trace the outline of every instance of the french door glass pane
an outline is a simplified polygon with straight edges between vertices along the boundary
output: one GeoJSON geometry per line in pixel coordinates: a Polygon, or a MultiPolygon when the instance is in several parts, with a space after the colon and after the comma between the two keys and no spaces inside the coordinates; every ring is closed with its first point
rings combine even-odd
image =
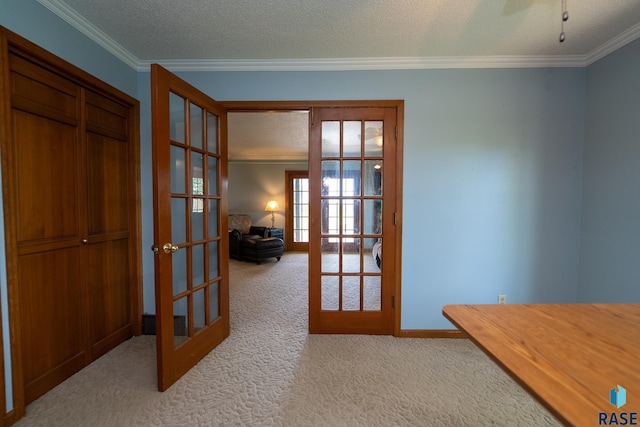
{"type": "Polygon", "coordinates": [[[344,148],[343,157],[361,157],[361,132],[362,134],[361,125],[362,121],[345,121],[343,125],[343,146],[344,148]]]}
{"type": "Polygon", "coordinates": [[[323,121],[322,124],[322,157],[338,157],[340,154],[340,121],[323,121]]]}
{"type": "Polygon", "coordinates": [[[361,272],[360,243],[360,239],[346,238],[342,239],[343,245],[343,253],[342,272],[351,273],[357,273],[361,272]]]}
{"type": "Polygon", "coordinates": [[[348,311],[356,311],[360,310],[360,276],[342,276],[343,283],[342,298],[343,310],[348,311]]]}
{"type": "Polygon", "coordinates": [[[186,242],[186,198],[175,197],[171,199],[171,231],[172,236],[171,238],[174,245],[182,244],[186,242]]]}
{"type": "Polygon", "coordinates": [[[365,125],[365,157],[382,157],[383,139],[383,121],[366,121],[364,125],[365,125]]]}
{"type": "Polygon", "coordinates": [[[218,132],[218,117],[208,111],[207,116],[207,148],[208,152],[214,154],[218,153],[218,140],[217,136],[218,132]]]}
{"type": "Polygon", "coordinates": [[[332,238],[322,238],[321,241],[322,248],[321,269],[322,272],[339,272],[339,247],[336,239],[332,238]]]}
{"type": "Polygon", "coordinates": [[[209,291],[209,322],[211,323],[216,320],[219,316],[219,282],[216,282],[208,287],[209,291]]]}
{"type": "Polygon", "coordinates": [[[363,216],[364,232],[366,234],[382,234],[382,203],[383,203],[381,199],[365,199],[364,204],[363,216]]]}
{"type": "Polygon", "coordinates": [[[186,194],[185,164],[186,150],[172,145],[170,151],[171,161],[171,192],[178,194],[186,194]]]}
{"type": "Polygon", "coordinates": [[[191,219],[192,237],[192,241],[199,241],[204,239],[204,199],[200,198],[193,198],[192,201],[191,219]]]}
{"type": "Polygon", "coordinates": [[[218,158],[212,156],[208,156],[208,162],[207,160],[208,168],[208,193],[210,196],[214,196],[218,195],[217,181],[218,167],[218,158]]]}
{"type": "Polygon", "coordinates": [[[183,248],[172,254],[172,271],[173,293],[174,296],[181,294],[187,290],[187,251],[183,248]]]}
{"type": "Polygon", "coordinates": [[[340,297],[339,276],[323,276],[321,282],[321,309],[335,311],[339,310],[340,297]]]}
{"type": "Polygon", "coordinates": [[[327,161],[322,161],[322,178],[321,187],[322,185],[321,194],[323,196],[340,196],[340,161],[336,160],[329,160],[327,161]]]}
{"type": "Polygon", "coordinates": [[[185,143],[185,99],[173,93],[170,93],[170,136],[171,140],[181,143],[185,143]]]}
{"type": "Polygon", "coordinates": [[[364,263],[364,273],[380,273],[380,268],[378,268],[374,252],[373,254],[374,245],[382,238],[365,238],[364,241],[364,255],[363,259],[364,263]]]}
{"type": "Polygon", "coordinates": [[[184,297],[173,302],[174,324],[174,347],[176,347],[187,340],[189,325],[188,302],[188,297],[184,297]]]}
{"type": "Polygon", "coordinates": [[[209,281],[217,279],[219,275],[219,243],[220,242],[216,241],[209,244],[209,281]]]}
{"type": "Polygon", "coordinates": [[[194,316],[193,323],[195,331],[196,331],[202,328],[206,325],[205,312],[206,314],[205,297],[205,289],[203,288],[193,293],[193,312],[194,316]]]}
{"type": "Polygon", "coordinates": [[[382,196],[382,170],[383,160],[365,160],[364,181],[364,196],[382,196]]]}
{"type": "Polygon", "coordinates": [[[381,310],[381,276],[364,276],[363,296],[363,300],[364,304],[363,309],[367,311],[377,311],[381,310]]]}
{"type": "Polygon", "coordinates": [[[361,200],[357,199],[344,199],[342,202],[342,216],[341,220],[343,225],[343,234],[348,235],[360,234],[360,212],[361,200]]]}
{"type": "Polygon", "coordinates": [[[208,222],[209,238],[212,238],[218,236],[218,201],[215,199],[208,199],[208,222]]]}
{"type": "Polygon", "coordinates": [[[193,195],[204,195],[204,175],[203,177],[204,169],[204,157],[201,153],[195,152],[191,152],[191,190],[193,195]]]}
{"type": "Polygon", "coordinates": [[[192,287],[197,287],[204,283],[205,276],[205,272],[204,245],[193,245],[192,248],[192,287]]]}
{"type": "Polygon", "coordinates": [[[355,196],[361,196],[361,160],[345,160],[343,164],[342,196],[346,197],[355,196]]]}
{"type": "Polygon", "coordinates": [[[190,144],[192,147],[202,149],[203,147],[203,136],[202,109],[191,102],[190,107],[190,144]]]}

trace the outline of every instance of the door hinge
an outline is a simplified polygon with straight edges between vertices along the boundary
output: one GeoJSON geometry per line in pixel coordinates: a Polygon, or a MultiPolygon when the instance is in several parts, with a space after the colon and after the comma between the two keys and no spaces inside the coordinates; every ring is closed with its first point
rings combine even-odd
{"type": "Polygon", "coordinates": [[[394,212],[394,226],[397,226],[398,214],[397,212],[394,212]]]}
{"type": "Polygon", "coordinates": [[[311,126],[315,125],[314,124],[314,109],[312,106],[310,109],[310,116],[311,126]]]}
{"type": "Polygon", "coordinates": [[[397,141],[398,137],[398,128],[396,125],[395,130],[395,138],[397,141]]]}

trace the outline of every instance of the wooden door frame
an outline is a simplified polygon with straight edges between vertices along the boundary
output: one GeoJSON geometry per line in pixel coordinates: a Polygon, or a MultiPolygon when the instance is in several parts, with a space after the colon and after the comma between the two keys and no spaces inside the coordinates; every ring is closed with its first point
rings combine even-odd
{"type": "Polygon", "coordinates": [[[306,170],[285,170],[285,249],[291,251],[303,251],[308,252],[308,242],[294,242],[294,236],[293,229],[294,225],[293,210],[293,188],[292,184],[294,179],[301,179],[308,178],[309,174],[308,169],[306,170]]]}
{"type": "MultiPolygon", "coordinates": [[[[143,306],[142,289],[141,238],[140,141],[139,101],[22,37],[0,26],[0,123],[11,123],[10,75],[9,52],[14,52],[26,57],[33,62],[85,88],[130,106],[129,123],[129,167],[130,179],[128,183],[131,209],[129,213],[129,241],[131,297],[130,311],[133,335],[140,335],[143,306]]],[[[11,172],[15,163],[14,154],[10,148],[12,136],[8,126],[0,126],[0,141],[2,148],[2,189],[4,209],[7,287],[10,330],[13,402],[13,410],[6,412],[5,377],[0,375],[0,403],[4,413],[0,419],[0,423],[12,424],[25,415],[25,398],[24,393],[21,336],[22,332],[20,322],[22,312],[19,297],[17,241],[17,219],[11,212],[17,201],[17,194],[13,191],[15,179],[11,172]]],[[[4,351],[0,328],[0,360],[4,351]]]]}
{"type": "Polygon", "coordinates": [[[397,209],[395,243],[397,248],[394,269],[394,319],[393,336],[403,336],[401,329],[401,304],[402,254],[403,192],[403,163],[404,141],[404,100],[398,100],[330,100],[326,101],[220,101],[230,112],[292,111],[310,111],[310,126],[314,122],[313,108],[372,108],[387,107],[396,108],[397,114],[397,125],[398,131],[395,156],[396,181],[395,202],[397,209]]]}

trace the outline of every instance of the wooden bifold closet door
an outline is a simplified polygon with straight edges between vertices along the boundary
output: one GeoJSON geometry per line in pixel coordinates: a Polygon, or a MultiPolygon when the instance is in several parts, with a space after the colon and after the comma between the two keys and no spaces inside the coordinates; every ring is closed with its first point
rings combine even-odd
{"type": "Polygon", "coordinates": [[[138,212],[137,168],[138,102],[111,88],[114,95],[87,84],[39,59],[9,43],[9,85],[4,85],[10,97],[10,111],[1,118],[8,121],[10,132],[8,140],[3,142],[3,178],[14,377],[14,404],[18,413],[28,404],[138,331],[135,322],[139,322],[138,279],[138,212]]]}

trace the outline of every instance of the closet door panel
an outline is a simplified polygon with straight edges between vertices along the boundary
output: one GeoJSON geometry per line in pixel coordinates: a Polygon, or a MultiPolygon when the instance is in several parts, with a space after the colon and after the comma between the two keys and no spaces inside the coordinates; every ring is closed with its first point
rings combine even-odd
{"type": "Polygon", "coordinates": [[[21,111],[14,111],[13,118],[14,140],[19,141],[16,145],[16,174],[18,221],[18,244],[39,244],[56,240],[78,238],[78,141],[76,129],[68,125],[33,114],[21,111]]]}
{"type": "Polygon", "coordinates": [[[111,233],[127,233],[129,228],[128,221],[128,194],[127,190],[128,170],[127,152],[128,148],[126,143],[115,139],[92,133],[87,133],[88,213],[88,230],[90,236],[104,235],[111,233]]]}
{"type": "Polygon", "coordinates": [[[24,380],[26,401],[31,402],[69,376],[81,369],[85,364],[84,317],[82,284],[78,279],[81,274],[81,260],[78,247],[22,255],[19,259],[20,289],[20,301],[24,308],[21,315],[22,337],[22,349],[24,357],[24,380]]]}
{"type": "Polygon", "coordinates": [[[112,100],[87,90],[85,94],[86,138],[87,201],[87,216],[89,261],[87,274],[90,297],[89,312],[91,359],[97,358],[132,335],[132,284],[129,254],[131,196],[129,190],[130,176],[128,130],[128,109],[112,100]]]}
{"type": "Polygon", "coordinates": [[[89,280],[89,315],[91,351],[92,359],[99,357],[124,340],[131,336],[130,295],[128,275],[129,270],[128,247],[128,239],[108,241],[88,245],[89,261],[88,265],[91,273],[89,280]]]}

